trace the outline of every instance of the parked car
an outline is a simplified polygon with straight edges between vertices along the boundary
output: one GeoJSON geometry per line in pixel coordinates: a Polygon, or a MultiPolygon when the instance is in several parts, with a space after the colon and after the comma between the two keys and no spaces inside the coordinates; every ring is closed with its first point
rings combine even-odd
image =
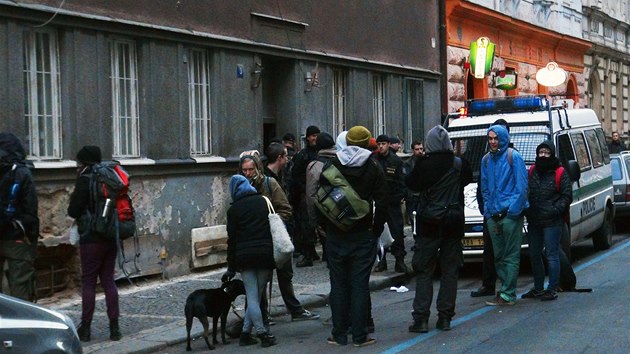
{"type": "Polygon", "coordinates": [[[44,353],[82,353],[82,347],[75,326],[69,317],[56,311],[0,293],[0,353],[27,353],[31,354],[44,353]]]}
{"type": "Polygon", "coordinates": [[[617,228],[627,229],[630,223],[626,221],[628,216],[630,213],[630,151],[622,151],[620,154],[610,154],[612,176],[613,180],[615,212],[615,220],[617,228]]]}

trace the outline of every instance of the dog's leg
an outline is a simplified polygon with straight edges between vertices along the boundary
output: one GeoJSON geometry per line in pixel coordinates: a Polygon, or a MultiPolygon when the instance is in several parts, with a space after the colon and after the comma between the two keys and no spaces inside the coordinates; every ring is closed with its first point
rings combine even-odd
{"type": "Polygon", "coordinates": [[[221,315],[221,331],[222,341],[224,345],[229,343],[230,342],[226,340],[226,330],[225,332],[226,326],[226,322],[228,314],[228,311],[224,311],[221,315]]]}
{"type": "Polygon", "coordinates": [[[213,350],[216,348],[214,346],[210,344],[208,337],[209,337],[209,324],[207,316],[203,316],[199,318],[202,324],[204,329],[203,336],[206,343],[209,349],[209,350],[213,350]]]}
{"type": "MultiPolygon", "coordinates": [[[[220,316],[217,316],[213,317],[213,344],[218,344],[217,335],[217,325],[219,317],[220,316]]],[[[224,333],[223,326],[222,328],[222,333],[224,333]]],[[[225,337],[224,340],[223,342],[225,342],[225,337]]]]}
{"type": "Polygon", "coordinates": [[[187,341],[187,345],[186,349],[187,351],[191,351],[191,340],[190,333],[192,325],[193,317],[189,316],[187,312],[186,317],[186,321],[187,341]]]}

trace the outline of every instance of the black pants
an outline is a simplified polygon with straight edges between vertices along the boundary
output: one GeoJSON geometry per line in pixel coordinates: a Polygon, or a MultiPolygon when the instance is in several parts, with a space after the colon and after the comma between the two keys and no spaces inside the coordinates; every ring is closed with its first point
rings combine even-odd
{"type": "MultiPolygon", "coordinates": [[[[284,302],[290,314],[295,315],[301,314],[304,310],[303,306],[296,297],[294,291],[292,280],[293,276],[293,269],[292,260],[288,260],[281,268],[277,268],[276,272],[279,289],[284,302]]],[[[268,305],[267,292],[265,292],[262,297],[261,302],[261,309],[264,321],[266,322],[269,316],[268,311],[268,305]]]]}
{"type": "Polygon", "coordinates": [[[441,270],[440,287],[436,303],[439,317],[450,319],[455,315],[455,308],[459,270],[463,264],[462,246],[461,238],[456,235],[441,233],[437,234],[432,232],[433,237],[420,236],[416,238],[416,245],[412,265],[417,274],[416,281],[416,292],[413,304],[412,316],[415,321],[427,320],[430,315],[430,308],[433,297],[433,283],[432,279],[437,262],[439,261],[441,270]]]}
{"type": "Polygon", "coordinates": [[[487,221],[484,217],[483,234],[483,254],[482,277],[482,285],[489,289],[495,289],[497,276],[496,271],[494,259],[494,253],[493,249],[492,240],[487,230],[487,221]]]}

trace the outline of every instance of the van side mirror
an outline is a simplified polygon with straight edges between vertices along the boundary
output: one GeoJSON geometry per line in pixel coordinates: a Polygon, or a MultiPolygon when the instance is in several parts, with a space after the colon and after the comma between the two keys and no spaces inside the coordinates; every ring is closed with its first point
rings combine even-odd
{"type": "Polygon", "coordinates": [[[576,160],[569,160],[567,163],[566,169],[569,177],[572,182],[578,181],[581,175],[581,170],[576,160]]]}

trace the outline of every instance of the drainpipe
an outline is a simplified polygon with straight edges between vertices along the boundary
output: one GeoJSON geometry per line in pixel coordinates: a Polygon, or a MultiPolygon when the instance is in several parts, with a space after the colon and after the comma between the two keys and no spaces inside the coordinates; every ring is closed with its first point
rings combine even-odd
{"type": "Polygon", "coordinates": [[[448,114],[448,98],[447,67],[447,47],[446,24],[446,5],[444,0],[438,0],[439,22],[440,61],[442,106],[441,108],[443,117],[448,114]]]}

